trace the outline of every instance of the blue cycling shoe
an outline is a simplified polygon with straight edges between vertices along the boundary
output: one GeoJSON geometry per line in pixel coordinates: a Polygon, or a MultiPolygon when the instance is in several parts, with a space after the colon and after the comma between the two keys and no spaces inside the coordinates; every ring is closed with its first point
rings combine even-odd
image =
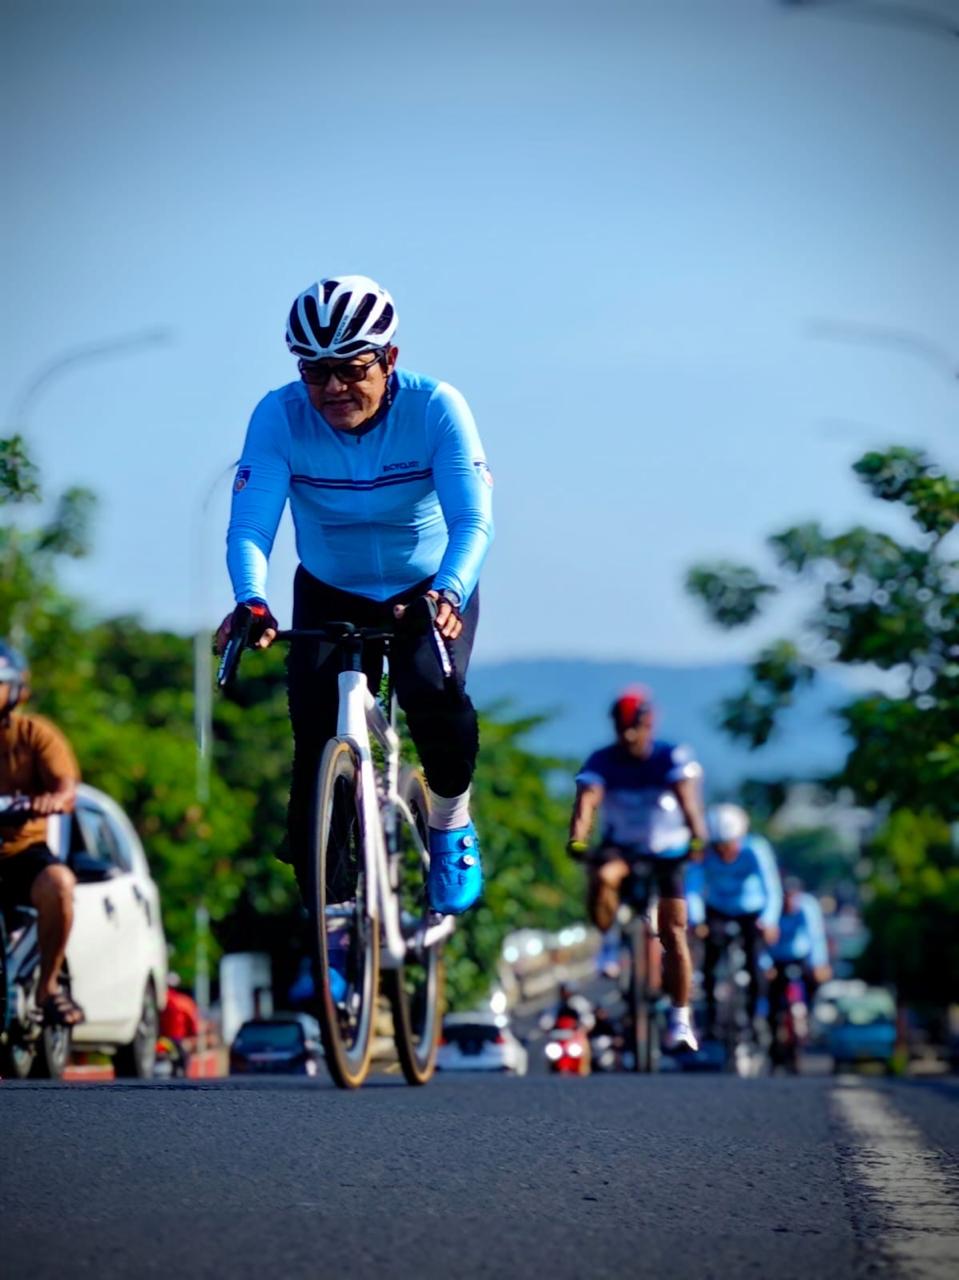
{"type": "Polygon", "coordinates": [[[431,907],[442,914],[458,915],[470,908],[480,896],[483,888],[483,878],[478,839],[474,825],[471,821],[467,826],[450,830],[429,829],[430,867],[428,881],[428,896],[431,907]]]}

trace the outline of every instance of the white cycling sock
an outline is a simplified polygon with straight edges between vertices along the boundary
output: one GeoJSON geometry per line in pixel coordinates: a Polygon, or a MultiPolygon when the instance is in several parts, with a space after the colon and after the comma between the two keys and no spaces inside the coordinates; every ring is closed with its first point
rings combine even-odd
{"type": "Polygon", "coordinates": [[[470,788],[460,795],[453,797],[441,797],[429,789],[430,805],[429,826],[437,830],[451,830],[465,827],[470,821],[469,803],[470,799],[470,788]]]}
{"type": "Polygon", "coordinates": [[[676,1006],[674,1005],[671,1010],[672,1016],[676,1021],[691,1025],[691,1014],[689,1006],[676,1006]]]}

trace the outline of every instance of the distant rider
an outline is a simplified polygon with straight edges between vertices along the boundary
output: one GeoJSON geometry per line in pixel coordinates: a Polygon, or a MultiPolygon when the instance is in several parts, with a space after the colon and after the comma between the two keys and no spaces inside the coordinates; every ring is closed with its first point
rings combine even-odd
{"type": "Polygon", "coordinates": [[[171,1041],[177,1051],[183,1075],[187,1075],[190,1057],[196,1050],[200,1031],[199,1009],[195,1000],[187,991],[181,989],[180,975],[172,971],[167,977],[167,1001],[160,1016],[159,1033],[171,1041]]]}
{"type": "Polygon", "coordinates": [[[21,655],[5,643],[0,643],[0,796],[19,798],[28,817],[16,825],[0,824],[0,911],[16,906],[32,906],[37,909],[40,973],[34,1000],[46,1025],[74,1026],[84,1020],[84,1012],[60,981],[67,942],[72,928],[75,876],[53,853],[46,842],[48,816],[73,811],[80,774],[75,755],[63,734],[47,719],[17,711],[30,694],[29,668],[21,655]]]}
{"type": "Polygon", "coordinates": [[[785,970],[790,963],[801,963],[807,1003],[810,1007],[817,988],[831,977],[828,946],[822,909],[819,902],[812,894],[803,891],[802,881],[794,877],[786,877],[782,910],[779,920],[778,938],[769,948],[774,967],[769,978],[770,1011],[772,1015],[780,1005],[788,979],[785,970]]]}
{"type": "Polygon", "coordinates": [[[705,843],[706,826],[700,794],[702,769],[688,748],[653,738],[654,710],[648,690],[635,686],[618,697],[610,709],[617,738],[613,744],[591,754],[578,773],[567,848],[573,857],[586,857],[588,872],[588,915],[604,933],[613,924],[619,905],[621,888],[635,862],[649,862],[659,896],[658,925],[664,954],[663,985],[672,1002],[664,1047],[669,1051],[698,1049],[689,1006],[693,970],[686,935],[687,916],[683,882],[683,861],[705,843]],[[601,809],[600,846],[589,851],[590,834],[601,809]]]}
{"type": "Polygon", "coordinates": [[[703,974],[707,1036],[714,1033],[716,1020],[715,973],[717,964],[729,940],[729,925],[738,925],[749,978],[747,1010],[751,1029],[754,1025],[759,989],[759,953],[763,943],[772,944],[778,935],[778,921],[782,903],[782,887],[772,848],[763,837],[750,833],[748,814],[736,804],[712,805],[708,813],[709,844],[702,862],[691,869],[687,882],[687,897],[691,922],[705,938],[703,974]]]}

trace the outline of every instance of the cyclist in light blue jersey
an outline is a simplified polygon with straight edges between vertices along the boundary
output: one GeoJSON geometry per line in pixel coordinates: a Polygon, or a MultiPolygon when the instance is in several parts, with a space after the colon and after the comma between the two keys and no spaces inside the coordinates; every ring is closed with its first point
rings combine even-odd
{"type": "Polygon", "coordinates": [[[818,985],[830,978],[831,972],[823,912],[818,900],[811,894],[803,891],[802,883],[794,877],[787,877],[781,912],[778,919],[778,936],[769,948],[770,956],[778,970],[791,962],[800,962],[803,966],[809,999],[818,985]]]}
{"type": "MultiPolygon", "coordinates": [[[[449,384],[397,367],[396,310],[390,294],[366,276],[342,276],[322,280],[297,296],[287,321],[287,345],[299,362],[300,379],[267,394],[253,412],[236,475],[227,544],[227,562],[237,603],[255,611],[255,643],[264,648],[274,640],[278,626],[267,604],[267,567],[281,514],[289,501],[300,562],[294,582],[293,627],[309,629],[339,619],[370,627],[387,625],[420,597],[430,596],[437,610],[432,630],[421,636],[397,633],[390,650],[391,675],[431,790],[429,893],[432,907],[444,913],[461,913],[475,902],[483,888],[479,846],[469,810],[470,787],[478,749],[477,719],[464,685],[479,613],[478,577],[492,536],[492,477],[473,417],[463,396],[449,384]]],[[[338,664],[333,644],[301,639],[292,644],[288,667],[289,704],[294,737],[288,853],[302,886],[310,793],[322,746],[336,731],[338,664]]],[[[378,687],[383,646],[367,645],[365,669],[372,688],[378,687]]],[[[221,650],[230,631],[232,615],[223,621],[216,637],[221,650]]]]}
{"type": "Polygon", "coordinates": [[[758,966],[760,945],[775,941],[782,902],[781,882],[772,848],[761,836],[749,833],[749,819],[740,806],[720,803],[708,811],[709,844],[702,862],[692,867],[687,880],[687,898],[690,922],[705,939],[703,971],[703,984],[706,1003],[706,1033],[711,1035],[716,1019],[715,978],[716,966],[729,937],[728,927],[733,922],[740,930],[749,981],[747,1007],[751,1025],[755,1017],[759,985],[758,966]]]}

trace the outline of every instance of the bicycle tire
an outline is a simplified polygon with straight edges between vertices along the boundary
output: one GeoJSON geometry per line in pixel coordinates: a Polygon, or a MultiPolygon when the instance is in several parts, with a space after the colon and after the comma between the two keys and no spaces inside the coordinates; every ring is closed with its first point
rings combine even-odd
{"type": "Polygon", "coordinates": [[[646,924],[640,917],[629,924],[630,972],[627,996],[627,1008],[630,1021],[633,1053],[633,1073],[646,1074],[650,1069],[649,1039],[650,1033],[650,1006],[646,967],[646,924]]]}
{"type": "Polygon", "coordinates": [[[7,945],[6,927],[2,912],[0,910],[0,1039],[7,1028],[8,1015],[11,1003],[8,982],[8,973],[6,949],[7,945]]]}
{"type": "Polygon", "coordinates": [[[334,1082],[341,1088],[358,1088],[369,1072],[377,1002],[379,971],[379,924],[371,905],[366,873],[362,817],[359,794],[360,764],[353,744],[339,738],[327,742],[318,769],[314,790],[309,853],[309,907],[317,998],[317,1011],[327,1067],[334,1082]],[[336,1002],[330,989],[330,909],[340,902],[347,882],[354,893],[337,915],[348,935],[347,994],[344,1001],[336,1002]],[[330,897],[331,885],[336,896],[330,897]]]}
{"type": "MultiPolygon", "coordinates": [[[[441,1025],[444,974],[441,943],[418,952],[412,947],[403,966],[383,971],[383,984],[392,1012],[396,1050],[404,1077],[409,1085],[420,1086],[428,1082],[434,1072],[441,1025]]],[[[429,914],[426,887],[426,868],[413,841],[403,839],[404,820],[400,817],[394,859],[397,881],[395,885],[404,919],[404,934],[412,939],[427,925],[429,914]]],[[[427,843],[429,802],[425,779],[419,770],[407,769],[401,774],[398,790],[413,814],[421,841],[427,843]]]]}
{"type": "Polygon", "coordinates": [[[724,1067],[726,1073],[742,1076],[744,1072],[740,1049],[749,1047],[744,1035],[744,1030],[749,1024],[745,992],[738,978],[743,969],[742,961],[736,956],[738,963],[734,964],[731,955],[731,946],[724,948],[723,965],[720,976],[731,989],[731,994],[724,1002],[722,1008],[722,1040],[725,1058],[724,1067]]]}

